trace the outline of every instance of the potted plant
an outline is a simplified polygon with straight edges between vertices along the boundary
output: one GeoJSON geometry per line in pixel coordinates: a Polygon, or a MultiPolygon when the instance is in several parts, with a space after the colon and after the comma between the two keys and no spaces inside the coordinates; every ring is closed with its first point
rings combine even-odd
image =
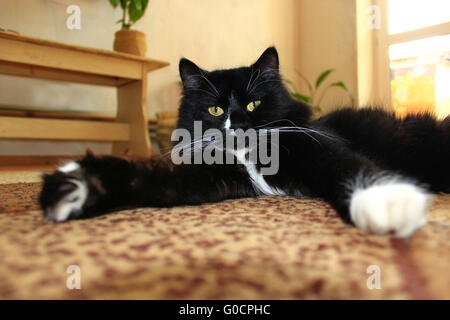
{"type": "Polygon", "coordinates": [[[301,79],[305,81],[308,87],[309,93],[307,94],[303,94],[297,91],[292,81],[285,79],[285,81],[288,85],[288,89],[292,97],[299,101],[307,103],[311,105],[316,115],[319,115],[322,111],[320,104],[326,92],[332,87],[338,87],[343,89],[348,94],[351,99],[353,106],[354,102],[354,98],[353,94],[342,81],[333,82],[329,84],[322,91],[319,97],[317,97],[317,91],[326,78],[335,70],[333,69],[327,69],[320,74],[316,80],[314,86],[303,74],[296,70],[296,72],[300,77],[301,79]]]}
{"type": "Polygon", "coordinates": [[[110,4],[116,9],[119,5],[123,12],[122,18],[115,23],[121,23],[121,29],[115,33],[114,50],[141,56],[145,56],[147,47],[146,44],[146,34],[140,31],[130,29],[131,26],[139,20],[143,16],[148,5],[148,0],[109,0],[110,4]]]}

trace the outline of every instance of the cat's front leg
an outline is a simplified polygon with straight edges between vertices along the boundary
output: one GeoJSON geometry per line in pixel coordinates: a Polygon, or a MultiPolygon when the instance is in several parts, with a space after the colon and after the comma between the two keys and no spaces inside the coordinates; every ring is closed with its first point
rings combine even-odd
{"type": "Polygon", "coordinates": [[[89,192],[89,187],[82,174],[80,166],[77,162],[71,162],[61,168],[52,174],[48,174],[44,175],[44,179],[43,188],[40,195],[40,203],[43,210],[46,220],[50,220],[60,222],[82,215],[89,192]]]}
{"type": "Polygon", "coordinates": [[[321,158],[315,159],[315,163],[320,163],[320,167],[310,164],[311,172],[305,176],[316,195],[329,202],[337,211],[343,220],[363,230],[380,235],[391,235],[401,237],[407,237],[426,224],[427,211],[433,196],[428,190],[417,181],[382,168],[369,159],[348,149],[343,148],[332,153],[325,153],[321,158]]]}
{"type": "Polygon", "coordinates": [[[246,173],[237,166],[213,165],[176,165],[166,158],[130,161],[110,156],[98,157],[89,154],[81,160],[64,165],[53,173],[44,176],[43,186],[40,197],[40,203],[46,219],[58,222],[74,219],[94,217],[122,207],[169,207],[181,205],[195,205],[220,201],[226,199],[256,196],[255,191],[246,173]]]}
{"type": "Polygon", "coordinates": [[[51,174],[45,174],[43,177],[43,185],[39,199],[42,208],[46,219],[58,222],[74,219],[91,217],[102,214],[108,210],[116,207],[133,205],[132,189],[131,188],[133,179],[136,175],[136,165],[124,159],[109,157],[95,157],[91,154],[78,161],[70,162],[59,168],[51,174]]]}
{"type": "Polygon", "coordinates": [[[392,235],[400,237],[407,237],[425,225],[428,207],[433,196],[423,188],[419,186],[415,183],[397,175],[384,172],[384,173],[374,175],[366,174],[359,174],[350,184],[350,195],[349,212],[351,221],[359,228],[380,235],[392,235]]]}

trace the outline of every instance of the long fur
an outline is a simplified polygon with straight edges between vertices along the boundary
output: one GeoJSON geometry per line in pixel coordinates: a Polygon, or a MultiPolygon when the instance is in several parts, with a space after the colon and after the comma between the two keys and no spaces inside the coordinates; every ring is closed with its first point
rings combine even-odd
{"type": "MultiPolygon", "coordinates": [[[[411,115],[403,119],[396,118],[395,114],[372,108],[353,109],[347,108],[333,112],[312,122],[310,106],[292,99],[283,85],[278,69],[278,56],[275,48],[268,48],[252,66],[207,72],[185,58],[180,61],[180,73],[184,89],[179,111],[178,127],[193,131],[194,120],[202,121],[203,131],[213,128],[220,129],[226,134],[225,127],[233,129],[256,129],[279,130],[280,167],[277,174],[263,177],[263,182],[259,187],[254,183],[261,167],[259,163],[250,168],[238,163],[233,165],[174,165],[168,156],[145,160],[132,161],[111,157],[96,157],[89,154],[75,165],[68,165],[45,177],[40,199],[47,219],[59,221],[56,207],[75,190],[73,179],[78,179],[88,186],[86,200],[82,208],[73,211],[66,219],[85,218],[100,215],[119,207],[193,205],[233,198],[255,197],[267,190],[276,190],[281,194],[299,197],[307,196],[326,200],[335,208],[344,221],[357,224],[361,221],[369,221],[373,215],[362,198],[377,197],[396,208],[393,212],[407,212],[407,202],[419,194],[423,197],[421,210],[426,212],[427,194],[431,192],[450,192],[450,118],[439,122],[429,114],[411,115]],[[411,193],[409,197],[396,196],[371,188],[375,181],[393,181],[394,176],[402,185],[394,188],[400,195],[403,189],[411,193]],[[214,118],[208,111],[209,106],[220,106],[224,111],[223,115],[214,118]],[[260,100],[261,104],[251,113],[244,107],[251,101],[260,100]],[[360,199],[355,208],[352,213],[352,199],[360,199]],[[355,187],[357,181],[366,183],[365,188],[355,187]],[[400,188],[404,184],[408,185],[407,189],[400,188]]],[[[374,232],[384,233],[394,227],[387,223],[390,213],[387,208],[386,218],[371,221],[378,223],[374,232]]],[[[185,146],[176,145],[176,148],[189,148],[200,153],[206,142],[201,140],[185,146]]],[[[415,222],[401,232],[410,234],[412,228],[422,224],[422,212],[418,212],[415,222]]],[[[372,199],[366,203],[375,203],[372,199]]]]}

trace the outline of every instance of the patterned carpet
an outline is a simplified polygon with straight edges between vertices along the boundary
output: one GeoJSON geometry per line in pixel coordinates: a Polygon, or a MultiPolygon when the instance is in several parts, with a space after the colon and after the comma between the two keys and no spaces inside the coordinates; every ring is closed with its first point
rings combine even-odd
{"type": "Polygon", "coordinates": [[[225,201],[217,204],[167,209],[139,209],[122,211],[90,220],[65,222],[58,224],[45,222],[36,202],[40,185],[36,183],[0,184],[0,299],[107,299],[111,298],[134,299],[375,299],[450,299],[450,293],[450,195],[440,195],[431,207],[428,225],[408,241],[371,235],[344,224],[327,204],[321,201],[286,197],[270,197],[225,201]],[[65,282],[74,275],[66,272],[70,265],[79,266],[81,289],[68,290],[65,282]],[[367,281],[376,275],[366,273],[369,266],[379,271],[380,289],[368,289],[367,281]]]}

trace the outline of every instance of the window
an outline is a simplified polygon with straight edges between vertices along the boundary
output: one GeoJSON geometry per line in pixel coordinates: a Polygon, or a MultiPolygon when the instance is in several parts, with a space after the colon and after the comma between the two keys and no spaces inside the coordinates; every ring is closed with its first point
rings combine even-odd
{"type": "Polygon", "coordinates": [[[430,112],[442,119],[450,114],[450,0],[387,0],[388,25],[386,39],[388,49],[390,89],[391,104],[394,111],[400,116],[423,111],[430,112]]]}

